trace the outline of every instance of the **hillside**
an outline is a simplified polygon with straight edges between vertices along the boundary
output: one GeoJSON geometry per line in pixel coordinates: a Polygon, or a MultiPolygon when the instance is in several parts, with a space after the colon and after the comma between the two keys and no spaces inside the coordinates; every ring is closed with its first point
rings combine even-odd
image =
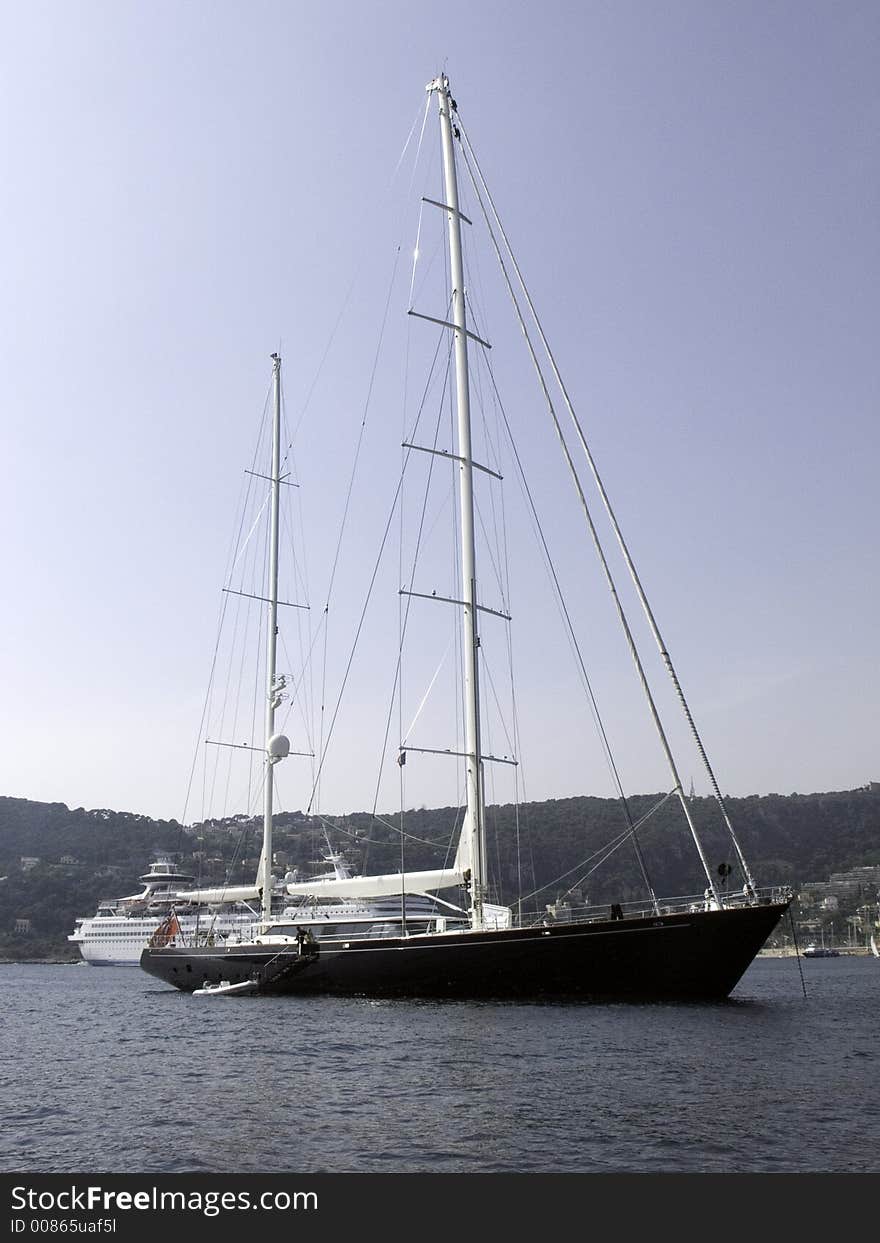
{"type": "MultiPolygon", "coordinates": [[[[0,798],[0,957],[72,956],[66,940],[76,917],[93,913],[99,897],[133,892],[150,859],[159,851],[174,853],[183,867],[209,882],[252,880],[259,851],[260,821],[241,816],[185,829],[175,821],[155,821],[140,815],[0,798]],[[28,930],[15,932],[20,920],[29,920],[28,930]]],[[[522,805],[517,819],[513,806],[488,808],[494,897],[512,903],[521,887],[530,909],[539,909],[577,883],[584,900],[592,902],[624,901],[643,892],[632,848],[625,844],[596,872],[588,860],[613,840],[625,824],[616,800],[580,797],[522,805]]],[[[759,884],[786,883],[796,888],[849,867],[880,863],[880,789],[870,788],[843,792],[757,796],[729,800],[728,807],[742,847],[759,884]]],[[[366,812],[324,821],[294,813],[277,818],[275,844],[280,867],[306,867],[321,856],[325,824],[335,847],[345,850],[357,868],[367,871],[397,870],[401,865],[396,813],[374,820],[366,812]]],[[[701,892],[705,884],[677,802],[668,799],[642,827],[640,837],[654,889],[665,895],[701,892]]],[[[419,868],[441,864],[456,818],[455,808],[411,810],[405,813],[406,867],[419,868]]],[[[711,864],[735,860],[713,801],[695,798],[690,804],[711,864]]],[[[633,797],[630,812],[636,823],[661,801],[661,794],[633,797]]]]}

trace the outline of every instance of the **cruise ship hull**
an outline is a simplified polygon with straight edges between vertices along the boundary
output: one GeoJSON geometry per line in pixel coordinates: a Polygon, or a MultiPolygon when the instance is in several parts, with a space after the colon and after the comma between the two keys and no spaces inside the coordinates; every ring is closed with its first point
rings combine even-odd
{"type": "Polygon", "coordinates": [[[731,992],[787,909],[787,900],[763,905],[616,920],[476,932],[436,933],[380,939],[364,938],[306,946],[270,944],[192,949],[172,947],[146,949],[140,959],[143,970],[188,993],[209,984],[255,981],[259,994],[321,994],[455,998],[613,998],[639,1000],[722,999],[731,992]]]}
{"type": "MultiPolygon", "coordinates": [[[[140,964],[141,954],[151,938],[162,925],[164,917],[110,917],[103,919],[96,918],[79,921],[77,930],[66,939],[79,947],[83,960],[90,966],[123,966],[136,967],[140,964]]],[[[214,920],[210,925],[219,937],[253,935],[255,916],[251,913],[246,916],[224,917],[214,920]]],[[[179,923],[184,936],[195,938],[206,925],[204,920],[200,923],[194,918],[180,916],[179,923]]]]}

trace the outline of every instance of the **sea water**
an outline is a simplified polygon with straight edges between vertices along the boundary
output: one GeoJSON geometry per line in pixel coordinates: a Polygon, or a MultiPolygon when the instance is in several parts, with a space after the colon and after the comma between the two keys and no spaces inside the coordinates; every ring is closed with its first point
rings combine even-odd
{"type": "Polygon", "coordinates": [[[193,997],[165,987],[135,968],[0,965],[0,1101],[0,1170],[38,1172],[620,1172],[877,1171],[880,1167],[880,1076],[877,1065],[880,963],[872,957],[801,961],[808,995],[804,998],[797,959],[758,959],[727,1002],[683,1004],[520,1004],[312,998],[193,997]]]}

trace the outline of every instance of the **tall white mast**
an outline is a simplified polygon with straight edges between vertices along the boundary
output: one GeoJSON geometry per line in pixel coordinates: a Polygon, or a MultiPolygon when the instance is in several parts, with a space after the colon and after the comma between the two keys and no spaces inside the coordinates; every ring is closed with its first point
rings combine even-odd
{"type": "Polygon", "coordinates": [[[262,913],[264,925],[270,921],[272,898],[272,849],[274,770],[274,764],[288,752],[284,747],[288,740],[275,737],[275,711],[280,701],[276,677],[279,541],[281,422],[281,358],[277,353],[272,355],[273,365],[273,427],[271,481],[268,616],[265,744],[266,748],[266,771],[264,797],[264,820],[260,883],[262,887],[262,913]]]}
{"type": "Polygon", "coordinates": [[[478,638],[476,621],[477,599],[476,586],[473,482],[465,293],[459,203],[451,115],[453,104],[446,74],[432,81],[428,89],[437,92],[442,142],[445,183],[445,205],[448,221],[456,377],[461,535],[461,561],[463,604],[463,623],[467,824],[470,837],[472,925],[477,930],[484,926],[483,905],[486,894],[486,849],[480,721],[478,638]]]}

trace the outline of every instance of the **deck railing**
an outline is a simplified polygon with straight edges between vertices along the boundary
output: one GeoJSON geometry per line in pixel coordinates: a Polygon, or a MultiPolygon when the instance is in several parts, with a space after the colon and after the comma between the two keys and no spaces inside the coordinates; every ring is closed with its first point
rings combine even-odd
{"type": "MultiPolygon", "coordinates": [[[[540,911],[523,912],[520,919],[512,909],[509,927],[548,927],[565,924],[583,924],[657,917],[657,913],[651,900],[641,899],[612,904],[571,906],[563,904],[553,904],[540,911]]],[[[792,892],[788,887],[776,886],[758,889],[754,893],[738,892],[721,894],[721,908],[711,894],[683,895],[659,901],[659,916],[732,909],[780,903],[791,900],[792,892]]],[[[399,922],[386,917],[372,921],[358,921],[356,931],[350,922],[344,931],[323,934],[319,938],[322,943],[337,943],[370,936],[373,925],[382,925],[381,935],[374,930],[371,935],[400,936],[399,922]]],[[[246,929],[242,929],[228,937],[204,931],[197,934],[177,934],[173,943],[185,946],[205,945],[230,946],[259,934],[259,922],[246,929]]],[[[427,924],[427,931],[461,931],[467,928],[466,919],[456,920],[447,914],[427,924]]],[[[410,926],[410,931],[425,931],[425,919],[417,919],[410,926]]]]}
{"type": "MultiPolygon", "coordinates": [[[[540,912],[523,912],[521,920],[514,915],[514,926],[534,926],[544,924],[602,922],[617,919],[647,918],[656,914],[655,907],[648,898],[611,904],[574,906],[563,903],[551,904],[540,912]]],[[[790,900],[793,892],[785,886],[759,888],[752,893],[744,891],[721,894],[721,909],[727,910],[756,905],[766,905],[790,900]]],[[[683,895],[658,900],[659,915],[687,913],[720,909],[714,898],[708,891],[697,895],[683,895]]]]}

